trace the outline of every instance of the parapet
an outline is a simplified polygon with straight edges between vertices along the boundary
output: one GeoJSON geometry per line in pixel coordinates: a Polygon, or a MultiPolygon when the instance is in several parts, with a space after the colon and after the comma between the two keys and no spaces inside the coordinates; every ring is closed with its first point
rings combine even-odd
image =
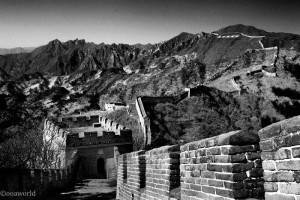
{"type": "Polygon", "coordinates": [[[111,145],[123,143],[132,143],[132,131],[128,129],[123,129],[125,130],[121,130],[119,135],[114,132],[110,131],[102,131],[102,130],[91,132],[80,132],[81,133],[71,134],[67,135],[67,148],[79,147],[81,146],[102,145],[111,145]],[[82,133],[83,133],[83,138],[78,136],[82,133]]]}
{"type": "Polygon", "coordinates": [[[264,185],[259,146],[259,139],[257,135],[242,131],[233,131],[228,133],[214,137],[189,143],[182,146],[177,145],[171,146],[166,146],[148,151],[141,151],[120,155],[118,158],[118,171],[117,198],[124,200],[135,199],[221,199],[262,199],[264,195],[264,185]]]}

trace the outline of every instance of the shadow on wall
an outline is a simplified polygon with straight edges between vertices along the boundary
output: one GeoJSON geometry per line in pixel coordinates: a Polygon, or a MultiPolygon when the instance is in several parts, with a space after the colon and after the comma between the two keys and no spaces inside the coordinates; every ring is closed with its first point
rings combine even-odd
{"type": "Polygon", "coordinates": [[[186,144],[180,147],[179,145],[169,146],[162,147],[148,151],[141,151],[120,155],[118,158],[118,170],[117,199],[123,200],[140,199],[166,199],[172,197],[178,199],[203,199],[230,198],[234,199],[249,198],[261,199],[264,195],[264,189],[263,172],[260,153],[258,136],[244,131],[235,131],[210,138],[186,144]]]}

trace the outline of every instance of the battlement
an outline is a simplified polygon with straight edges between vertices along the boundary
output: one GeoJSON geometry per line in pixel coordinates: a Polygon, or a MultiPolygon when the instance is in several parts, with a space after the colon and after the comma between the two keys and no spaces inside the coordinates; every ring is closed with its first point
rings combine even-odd
{"type": "Polygon", "coordinates": [[[99,124],[96,125],[99,125],[104,129],[108,131],[112,131],[116,133],[118,135],[122,134],[121,133],[121,130],[126,130],[126,127],[112,120],[105,117],[99,116],[99,124]]]}
{"type": "Polygon", "coordinates": [[[63,117],[59,118],[58,121],[67,124],[69,128],[84,127],[92,126],[94,122],[95,123],[99,123],[99,114],[91,115],[75,115],[63,117]]]}
{"type": "Polygon", "coordinates": [[[242,131],[233,131],[228,133],[214,137],[189,143],[182,146],[177,145],[171,146],[166,146],[148,151],[141,151],[124,154],[118,157],[118,172],[117,199],[123,200],[132,199],[181,199],[200,199],[245,199],[249,198],[260,199],[264,196],[263,179],[263,171],[261,165],[259,145],[259,138],[256,134],[252,134],[242,131]]]}
{"type": "Polygon", "coordinates": [[[102,130],[97,132],[96,131],[92,132],[82,132],[74,134],[71,134],[67,135],[67,148],[78,147],[90,146],[109,145],[113,145],[117,143],[132,143],[132,131],[130,130],[122,130],[120,131],[121,135],[116,135],[115,132],[111,132],[103,131],[102,130]],[[84,135],[81,137],[79,136],[84,135]]]}
{"type": "Polygon", "coordinates": [[[47,119],[45,120],[44,121],[44,127],[43,132],[44,130],[44,137],[47,137],[53,134],[54,134],[58,137],[62,138],[66,138],[66,136],[69,132],[55,124],[53,121],[47,119]]]}

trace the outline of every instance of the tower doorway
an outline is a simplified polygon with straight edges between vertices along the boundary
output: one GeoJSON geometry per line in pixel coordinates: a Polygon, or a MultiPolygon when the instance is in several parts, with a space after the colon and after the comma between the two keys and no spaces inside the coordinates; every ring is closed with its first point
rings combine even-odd
{"type": "Polygon", "coordinates": [[[107,178],[106,176],[105,161],[104,159],[100,157],[99,159],[98,157],[97,164],[97,170],[99,177],[99,178],[103,179],[106,179],[107,178]]]}

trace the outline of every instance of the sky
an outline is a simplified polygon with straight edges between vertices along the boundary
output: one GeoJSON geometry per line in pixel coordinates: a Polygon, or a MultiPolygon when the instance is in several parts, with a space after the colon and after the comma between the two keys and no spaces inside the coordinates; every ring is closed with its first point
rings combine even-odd
{"type": "Polygon", "coordinates": [[[58,39],[64,42],[68,40],[81,39],[98,44],[103,42],[108,44],[115,43],[122,43],[133,44],[140,43],[144,44],[149,43],[157,43],[171,38],[182,32],[197,33],[202,32],[211,32],[230,25],[239,24],[252,25],[267,31],[278,32],[287,32],[300,34],[300,0],[0,0],[0,48],[27,47],[35,47],[47,44],[51,40],[58,39]]]}

